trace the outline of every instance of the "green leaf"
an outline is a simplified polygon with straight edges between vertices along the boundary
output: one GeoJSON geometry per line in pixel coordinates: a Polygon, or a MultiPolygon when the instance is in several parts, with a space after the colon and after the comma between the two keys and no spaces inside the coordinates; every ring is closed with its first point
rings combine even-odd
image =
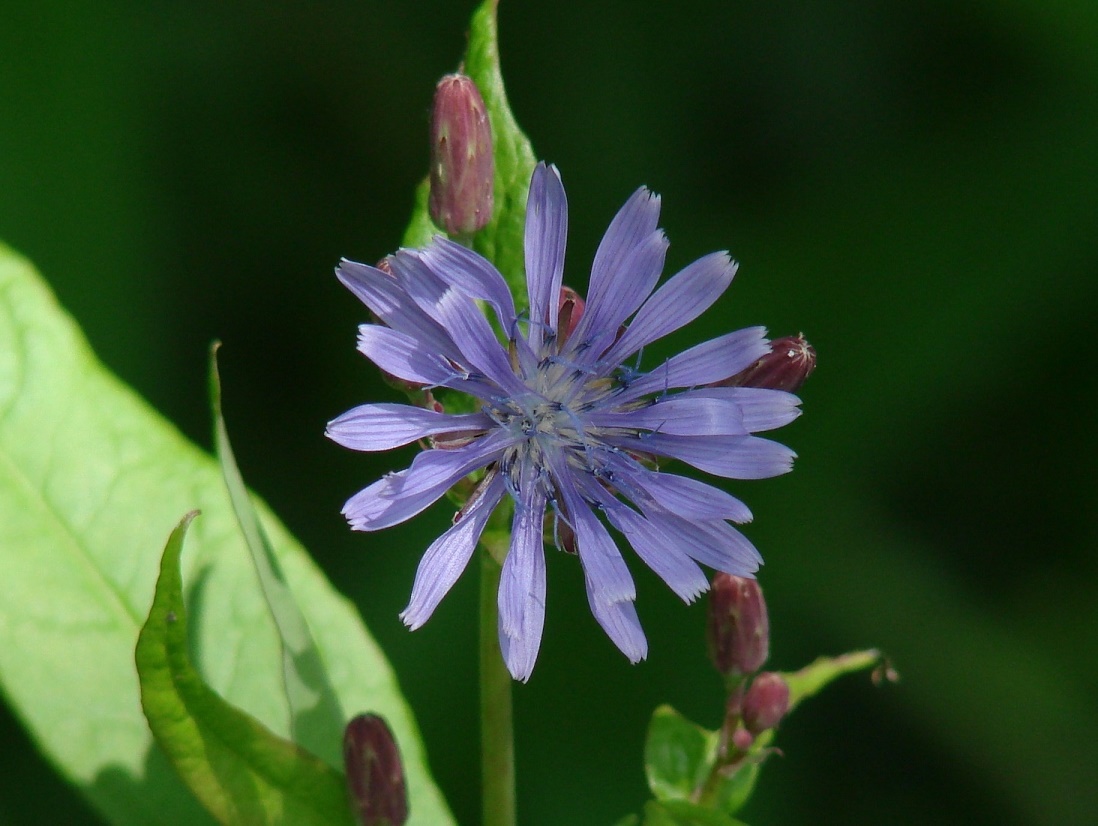
{"type": "Polygon", "coordinates": [[[651,801],[645,805],[643,826],[747,826],[740,821],[736,820],[721,812],[684,801],[651,801]]]}
{"type": "Polygon", "coordinates": [[[849,653],[836,657],[820,657],[809,665],[795,672],[783,672],[782,676],[786,681],[790,690],[790,712],[803,700],[816,694],[830,683],[843,675],[873,668],[881,668],[888,679],[896,679],[895,675],[884,660],[879,651],[871,649],[849,653]]]}
{"type": "MultiPolygon", "coordinates": [[[[108,823],[189,826],[210,822],[156,748],[141,710],[133,650],[154,591],[159,561],[155,552],[182,514],[198,507],[204,515],[191,532],[183,570],[192,617],[191,635],[194,665],[214,691],[282,737],[289,737],[293,716],[286,697],[281,644],[216,463],[177,432],[98,362],[75,324],[63,312],[28,263],[0,245],[0,548],[0,689],[43,752],[82,791],[108,823]]],[[[351,604],[335,591],[306,553],[262,504],[256,510],[289,586],[305,618],[345,718],[366,710],[384,716],[401,746],[415,824],[451,824],[453,819],[427,771],[421,740],[389,665],[351,604]]]]}
{"type": "Polygon", "coordinates": [[[766,758],[765,747],[770,740],[770,732],[766,732],[756,743],[749,757],[738,766],[729,774],[723,774],[728,769],[721,769],[717,774],[710,798],[712,807],[730,815],[739,811],[751,796],[759,777],[762,761],[766,758]]]}
{"type": "MultiPolygon", "coordinates": [[[[537,160],[529,140],[519,127],[510,108],[504,87],[499,56],[497,14],[498,0],[485,0],[473,15],[463,70],[477,85],[486,105],[492,132],[494,163],[494,204],[492,220],[473,238],[474,249],[493,262],[510,285],[519,313],[527,306],[524,255],[524,235],[526,204],[530,178],[537,160]]],[[[413,214],[402,241],[405,247],[422,247],[440,230],[431,222],[428,211],[429,184],[425,179],[417,189],[413,214]]]]}
{"type": "Polygon", "coordinates": [[[312,635],[288,585],[273,549],[259,521],[233,454],[222,410],[220,381],[217,364],[218,342],[210,350],[209,383],[215,450],[235,514],[257,572],[261,588],[278,632],[282,659],[283,687],[290,714],[291,739],[336,767],[342,767],[342,738],[345,721],[312,635]]]}
{"type": "Polygon", "coordinates": [[[141,703],[153,734],[182,778],[219,822],[228,826],[239,824],[291,824],[303,826],[353,826],[343,775],[293,742],[280,738],[250,716],[227,703],[206,685],[191,663],[188,651],[187,615],[183,597],[180,561],[187,529],[197,513],[191,511],[172,532],[164,551],[152,607],[138,638],[135,657],[140,681],[141,703]]]}
{"type": "Polygon", "coordinates": [[[717,735],[691,722],[669,706],[663,705],[656,709],[650,722],[645,745],[645,768],[649,788],[658,800],[690,800],[707,778],[716,758],[717,735]]]}

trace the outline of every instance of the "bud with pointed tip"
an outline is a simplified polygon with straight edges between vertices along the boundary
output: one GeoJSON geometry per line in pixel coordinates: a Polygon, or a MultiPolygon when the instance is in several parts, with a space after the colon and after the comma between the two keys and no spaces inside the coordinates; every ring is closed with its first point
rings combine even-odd
{"type": "Polygon", "coordinates": [[[815,350],[802,334],[774,339],[771,343],[771,352],[757,361],[752,365],[734,376],[716,383],[721,386],[735,386],[756,387],[796,392],[815,369],[817,357],[815,350]]]}
{"type": "Polygon", "coordinates": [[[707,638],[710,659],[717,670],[727,678],[738,679],[755,672],[765,663],[769,653],[769,628],[767,611],[761,589],[756,580],[720,573],[713,578],[708,605],[707,638]]]}
{"type": "Polygon", "coordinates": [[[585,308],[585,302],[582,296],[573,288],[563,285],[560,290],[558,309],[558,335],[561,345],[571,336],[583,315],[585,308]]]}
{"type": "Polygon", "coordinates": [[[403,826],[409,817],[405,779],[399,751],[394,738],[383,718],[372,714],[362,714],[349,721],[344,734],[344,759],[350,805],[359,826],[403,826]]]}
{"type": "Polygon", "coordinates": [[[483,228],[491,218],[493,207],[494,164],[491,131],[486,106],[476,85],[467,75],[451,74],[443,77],[436,87],[431,124],[431,156],[429,210],[433,222],[451,235],[467,236],[483,228]]]}
{"type": "Polygon", "coordinates": [[[746,729],[755,735],[777,726],[789,709],[790,694],[788,685],[780,675],[774,672],[762,672],[755,677],[744,698],[743,705],[743,722],[746,729]]]}

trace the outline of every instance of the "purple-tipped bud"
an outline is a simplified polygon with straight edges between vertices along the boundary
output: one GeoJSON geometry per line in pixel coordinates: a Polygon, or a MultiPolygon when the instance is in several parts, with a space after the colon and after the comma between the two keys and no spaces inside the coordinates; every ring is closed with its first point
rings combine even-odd
{"type": "Polygon", "coordinates": [[[756,735],[764,731],[776,727],[789,709],[789,686],[779,674],[772,672],[762,672],[755,677],[744,698],[743,707],[743,722],[746,729],[756,735]]]}
{"type": "Polygon", "coordinates": [[[815,350],[802,334],[774,339],[771,343],[771,352],[740,373],[716,384],[723,386],[736,386],[757,387],[795,392],[800,388],[815,369],[817,357],[815,350]]]}
{"type": "Polygon", "coordinates": [[[405,780],[398,747],[388,726],[380,715],[362,714],[349,721],[344,734],[344,759],[350,805],[359,826],[403,826],[409,816],[405,780]]]}
{"type": "Polygon", "coordinates": [[[756,672],[766,661],[769,651],[769,627],[767,609],[758,581],[719,572],[713,579],[709,599],[707,630],[707,639],[710,659],[718,671],[727,678],[738,678],[756,672]]]}
{"type": "Polygon", "coordinates": [[[585,308],[585,301],[579,293],[570,287],[562,286],[560,292],[558,310],[558,335],[561,345],[571,336],[583,315],[585,308]]]}
{"type": "Polygon", "coordinates": [[[746,753],[754,743],[755,736],[750,732],[743,728],[737,728],[733,733],[731,739],[732,748],[736,751],[746,753]]]}
{"type": "Polygon", "coordinates": [[[493,188],[494,168],[491,131],[485,103],[474,82],[463,74],[451,74],[442,78],[436,88],[431,125],[431,154],[429,210],[433,222],[451,235],[469,235],[483,228],[491,218],[493,207],[493,188]]]}

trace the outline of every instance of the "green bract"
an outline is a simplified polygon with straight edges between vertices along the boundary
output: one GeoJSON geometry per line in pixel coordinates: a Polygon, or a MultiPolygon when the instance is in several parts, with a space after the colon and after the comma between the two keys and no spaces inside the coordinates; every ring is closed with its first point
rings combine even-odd
{"type": "MultiPolygon", "coordinates": [[[[99,363],[74,323],[58,306],[29,263],[0,246],[0,547],[0,686],[44,753],[83,793],[110,824],[199,824],[209,821],[157,749],[141,711],[133,648],[153,597],[161,547],[182,515],[195,508],[204,512],[191,533],[182,572],[193,617],[189,628],[195,667],[212,689],[281,737],[290,737],[297,713],[288,693],[281,640],[215,461],[185,439],[99,363]]],[[[453,820],[427,772],[420,738],[388,664],[351,604],[335,591],[299,545],[262,505],[257,512],[284,580],[316,644],[317,656],[344,718],[368,710],[386,717],[402,749],[416,824],[449,824],[453,820]]]]}

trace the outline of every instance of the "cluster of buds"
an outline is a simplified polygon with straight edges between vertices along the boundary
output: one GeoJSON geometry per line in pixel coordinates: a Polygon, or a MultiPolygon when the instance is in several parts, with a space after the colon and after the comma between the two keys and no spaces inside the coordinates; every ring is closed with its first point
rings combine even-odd
{"type": "Polygon", "coordinates": [[[408,803],[405,779],[399,750],[391,731],[382,717],[371,714],[361,714],[347,724],[344,734],[344,759],[349,803],[357,824],[361,826],[403,826],[408,818],[408,803]]]}
{"type": "Polygon", "coordinates": [[[777,726],[789,709],[789,689],[784,679],[775,672],[759,672],[769,655],[769,620],[761,589],[756,580],[720,573],[714,578],[710,592],[707,637],[710,658],[714,666],[725,678],[728,696],[722,734],[724,758],[733,763],[749,751],[758,735],[777,726]]]}
{"type": "MultiPolygon", "coordinates": [[[[719,573],[713,580],[710,593],[707,638],[710,658],[715,668],[724,676],[729,694],[723,731],[727,759],[736,760],[750,749],[758,735],[777,726],[789,709],[789,689],[784,679],[775,672],[759,672],[769,656],[769,619],[761,589],[756,580],[719,573]]],[[[736,375],[717,383],[721,386],[765,388],[793,392],[798,391],[816,367],[816,351],[801,334],[773,339],[769,353],[736,375]]]]}

